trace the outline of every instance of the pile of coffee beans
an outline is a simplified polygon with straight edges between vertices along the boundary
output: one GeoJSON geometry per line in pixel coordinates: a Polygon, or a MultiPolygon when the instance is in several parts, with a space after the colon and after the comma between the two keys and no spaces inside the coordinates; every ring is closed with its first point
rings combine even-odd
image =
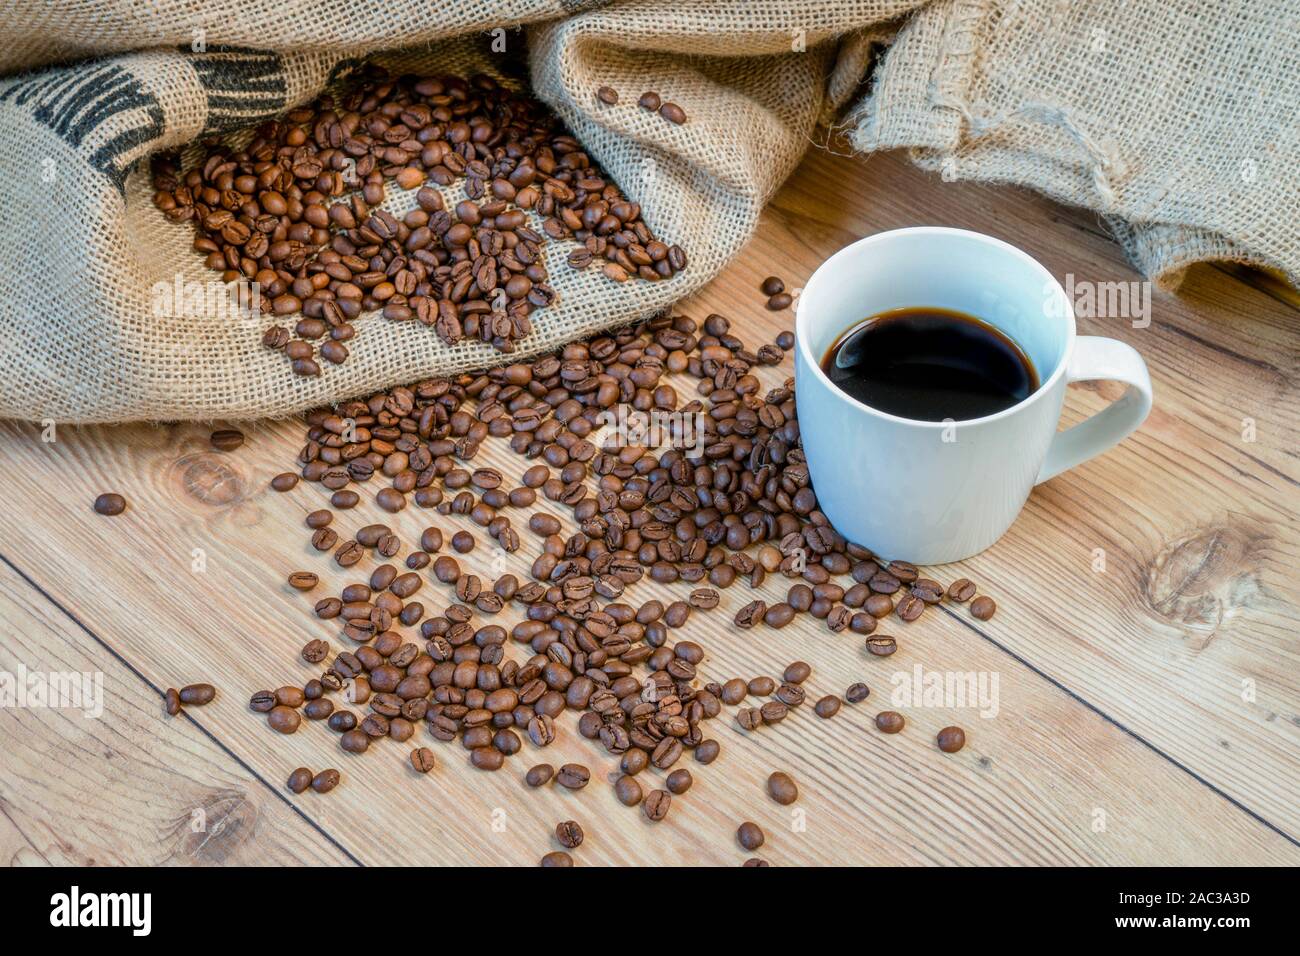
{"type": "MultiPolygon", "coordinates": [[[[292,330],[278,323],[265,329],[264,345],[284,352],[298,375],[320,375],[320,359],[336,364],[346,361],[358,316],[378,310],[390,321],[419,321],[450,345],[473,338],[508,353],[531,331],[530,314],[556,300],[544,260],[547,240],[573,240],[581,244],[567,258],[573,269],[600,262],[606,276],[615,281],[664,279],[686,267],[685,251],[656,238],[642,219],[640,205],[627,199],[543,104],[486,76],[391,77],[369,66],[346,94],[328,95],[261,126],[241,149],[217,140],[207,142],[201,162],[184,172],[175,156],[160,156],[154,163],[155,204],[173,221],[192,221],[198,234],[194,247],[226,282],[240,282],[240,300],[279,320],[296,318],[292,330]],[[400,219],[384,208],[388,182],[416,191],[417,206],[400,219]],[[465,198],[450,207],[444,187],[462,186],[465,198]]],[[[669,120],[685,122],[680,107],[665,103],[669,120]]]]}
{"type": "MultiPolygon", "coordinates": [[[[709,765],[721,750],[706,728],[728,706],[747,733],[778,724],[805,703],[812,666],[795,660],[780,675],[702,682],[698,672],[705,648],[672,635],[694,615],[718,608],[722,589],[760,586],[770,574],[791,580],[785,602],[749,601],[735,618],[738,627],[782,628],[802,614],[864,637],[863,653],[886,657],[897,649],[897,638],[876,633],[887,618],[910,624],[940,602],[971,602],[977,588],[964,578],[946,589],[903,560],[885,560],[836,533],[820,510],[803,454],[791,379],[764,391],[755,369],[781,363],[786,345],[749,348],[716,313],[700,323],[681,315],[661,316],[518,365],[395,388],[310,414],[296,470],[272,478],[272,487],[287,491],[296,476],[329,490],[333,509],[351,509],[366,484],[381,483],[375,501],[391,514],[411,507],[468,517],[507,553],[540,542],[526,581],[508,573],[484,580],[445,551],[446,535],[433,525],[408,543],[386,524],[367,524],[345,541],[331,527],[334,511],[323,508],[306,515],[314,546],[346,568],[373,557],[371,575],[315,602],[316,617],[337,623],[340,643],[315,638],[302,649],[303,659],[324,669],[304,687],[259,691],[250,702],[281,733],[298,729],[298,714],[328,723],[347,752],[364,753],[380,737],[409,741],[420,723],[440,742],[459,741],[476,768],[495,771],[525,748],[551,745],[565,710],[578,713],[577,729],[618,763],[614,795],[652,821],[661,821],[694,781],[682,758],[709,765]],[[619,406],[699,415],[703,430],[695,449],[594,441],[607,413],[619,406]],[[514,487],[499,470],[475,463],[488,439],[504,441],[525,460],[522,481],[514,487]],[[631,602],[630,592],[644,577],[663,584],[685,581],[694,587],[686,600],[631,602]],[[663,788],[645,787],[637,777],[650,765],[667,772],[663,788]],[[327,700],[346,686],[345,703],[370,711],[361,715],[327,700]],[[567,509],[577,530],[569,535],[551,509],[567,509]],[[495,621],[510,606],[524,618],[511,626],[495,621]]],[[[587,766],[542,764],[526,771],[526,785],[583,789],[593,777],[587,766]]],[[[767,783],[772,799],[787,805],[798,797],[793,780],[778,772],[767,783]]],[[[827,721],[840,713],[842,697],[828,693],[809,708],[827,721]]],[[[749,851],[764,843],[762,830],[746,822],[736,838],[749,851]]],[[[875,718],[880,733],[901,732],[904,717],[888,711],[875,718]]],[[[940,733],[938,749],[953,753],[965,740],[959,727],[940,733]]],[[[449,542],[458,554],[473,549],[476,535],[461,530],[449,542]]],[[[304,591],[319,586],[315,573],[295,572],[289,585],[304,591]]],[[[850,705],[868,699],[869,687],[857,682],[843,693],[850,705]]],[[[571,865],[569,854],[555,850],[542,864],[571,865]]],[[[433,767],[433,754],[410,757],[420,772],[433,767]]]]}

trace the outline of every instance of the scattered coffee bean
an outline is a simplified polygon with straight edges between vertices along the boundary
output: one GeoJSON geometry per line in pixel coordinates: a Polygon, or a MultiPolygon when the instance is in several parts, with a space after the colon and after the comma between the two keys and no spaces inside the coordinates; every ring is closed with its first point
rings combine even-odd
{"type": "Polygon", "coordinates": [[[297,710],[284,705],[275,705],[268,713],[268,722],[271,728],[282,734],[292,734],[298,729],[301,719],[297,710]]]}
{"type": "Polygon", "coordinates": [[[814,710],[817,715],[822,718],[829,718],[837,714],[840,709],[842,703],[839,697],[832,695],[828,695],[818,700],[814,706],[814,710]]]}
{"type": "Polygon", "coordinates": [[[851,685],[847,690],[845,694],[845,699],[850,703],[855,704],[867,699],[870,693],[869,687],[864,683],[859,682],[851,685]]]}
{"type": "Polygon", "coordinates": [[[746,821],[737,828],[737,839],[742,848],[748,851],[756,850],[764,844],[765,838],[763,831],[756,823],[746,821]]]}
{"type": "Polygon", "coordinates": [[[290,586],[295,589],[301,591],[308,591],[314,589],[318,583],[319,579],[315,573],[304,571],[298,571],[290,574],[287,579],[290,586]]]}
{"type": "Polygon", "coordinates": [[[584,833],[581,827],[576,821],[569,820],[556,824],[555,835],[558,842],[569,850],[581,845],[584,839],[584,833]]]}
{"type": "Polygon", "coordinates": [[[597,96],[600,101],[607,105],[616,105],[619,100],[619,96],[616,90],[608,86],[600,86],[597,91],[597,96]]]}
{"type": "Polygon", "coordinates": [[[304,792],[312,785],[313,775],[309,768],[301,767],[294,770],[290,775],[287,782],[287,787],[293,794],[300,794],[304,792]]]}
{"type": "Polygon", "coordinates": [[[550,781],[554,775],[555,771],[553,766],[549,764],[544,763],[533,766],[526,772],[525,781],[528,786],[534,788],[541,787],[550,781]]]}
{"type": "Polygon", "coordinates": [[[213,448],[220,451],[232,451],[242,446],[245,439],[244,433],[236,429],[219,429],[211,433],[210,442],[213,448]]]}
{"type": "Polygon", "coordinates": [[[270,483],[271,488],[278,492],[286,492],[292,490],[299,483],[299,476],[291,472],[284,472],[273,477],[270,483]]]}
{"type": "Polygon", "coordinates": [[[311,788],[318,793],[327,793],[336,787],[340,783],[341,776],[338,770],[332,768],[321,771],[314,776],[311,781],[311,788]]]}
{"type": "Polygon", "coordinates": [[[787,774],[779,770],[769,775],[767,782],[767,791],[773,800],[782,805],[791,805],[798,799],[798,789],[793,779],[787,774]]]}
{"type": "Polygon", "coordinates": [[[996,605],[993,599],[985,595],[981,595],[970,602],[970,612],[972,616],[979,620],[984,621],[990,620],[996,610],[996,605]]]}
{"type": "Polygon", "coordinates": [[[667,777],[665,781],[665,786],[673,795],[680,795],[686,793],[693,784],[693,777],[689,771],[683,768],[672,772],[667,777]]]}
{"type": "Polygon", "coordinates": [[[427,774],[434,768],[435,762],[435,756],[432,750],[427,747],[420,747],[411,751],[410,760],[412,767],[418,772],[422,774],[427,774]]]}
{"type": "Polygon", "coordinates": [[[215,698],[216,690],[212,684],[206,683],[197,683],[184,686],[180,690],[178,695],[181,703],[188,706],[199,706],[207,704],[215,698]]]}
{"type": "Polygon", "coordinates": [[[93,510],[103,516],[117,516],[126,510],[126,500],[122,495],[114,493],[105,493],[98,496],[93,503],[93,510]]]}
{"type": "Polygon", "coordinates": [[[799,684],[805,681],[811,674],[812,669],[810,665],[802,661],[797,661],[788,665],[784,671],[783,678],[785,682],[793,684],[799,684]]]}
{"type": "Polygon", "coordinates": [[[937,736],[937,744],[940,750],[946,753],[956,753],[964,747],[965,741],[965,734],[961,727],[949,726],[940,730],[937,736]]]}
{"type": "Polygon", "coordinates": [[[897,642],[893,637],[883,636],[871,637],[866,639],[865,644],[866,649],[873,655],[882,657],[889,656],[896,652],[897,648],[897,642]]]}
{"type": "Polygon", "coordinates": [[[543,856],[540,863],[541,867],[573,867],[573,859],[571,855],[566,852],[560,851],[552,851],[543,856]]]}
{"type": "Polygon", "coordinates": [[[647,110],[653,112],[658,111],[662,104],[659,93],[648,91],[641,94],[638,100],[638,105],[647,110]]]}
{"type": "Polygon", "coordinates": [[[661,789],[651,790],[645,797],[642,806],[644,814],[649,820],[657,822],[663,820],[667,815],[671,805],[671,795],[668,791],[661,789]]]}
{"type": "Polygon", "coordinates": [[[165,694],[165,712],[170,716],[177,716],[181,711],[181,698],[178,690],[174,688],[168,688],[165,694]]]}
{"type": "Polygon", "coordinates": [[[625,806],[635,806],[641,802],[643,793],[642,789],[635,777],[625,774],[615,781],[614,788],[616,798],[625,806]]]}
{"type": "Polygon", "coordinates": [[[947,590],[947,595],[950,599],[960,603],[965,603],[975,596],[976,592],[976,588],[975,583],[966,578],[959,578],[951,584],[947,590]]]}
{"type": "Polygon", "coordinates": [[[903,729],[905,721],[902,715],[896,712],[890,711],[886,711],[878,714],[875,720],[877,728],[882,732],[888,734],[894,734],[899,732],[903,729]]]}
{"type": "Polygon", "coordinates": [[[773,275],[765,278],[761,284],[760,289],[764,295],[770,297],[785,291],[785,285],[782,279],[773,275]]]}
{"type": "Polygon", "coordinates": [[[687,116],[684,110],[678,104],[671,102],[663,102],[659,108],[658,112],[663,118],[676,125],[681,125],[687,122],[687,116]]]}
{"type": "Polygon", "coordinates": [[[793,302],[793,298],[791,294],[783,292],[771,296],[767,301],[766,306],[770,311],[780,311],[789,308],[793,302]]]}
{"type": "Polygon", "coordinates": [[[590,780],[590,772],[587,767],[577,764],[569,763],[562,766],[556,776],[556,782],[566,789],[577,790],[584,788],[590,780]]]}

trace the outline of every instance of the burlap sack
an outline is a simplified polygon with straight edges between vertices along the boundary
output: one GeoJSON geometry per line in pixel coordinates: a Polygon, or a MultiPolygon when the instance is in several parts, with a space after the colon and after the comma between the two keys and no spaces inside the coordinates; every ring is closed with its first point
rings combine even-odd
{"type": "MultiPolygon", "coordinates": [[[[1040,0],[796,0],[792,2],[588,0],[419,0],[135,2],[12,0],[0,12],[0,71],[44,69],[0,82],[0,416],[80,422],[277,415],[426,375],[494,364],[503,358],[485,346],[445,347],[422,325],[362,318],[349,361],[314,380],[294,377],[281,357],[260,346],[261,326],[200,302],[160,301],[158,290],[213,279],[190,249],[190,227],[167,222],[151,205],[145,157],[208,133],[234,131],[310,99],[368,55],[397,70],[517,72],[526,45],[527,72],[518,76],[556,109],[623,189],[638,201],[656,234],[687,249],[691,267],[669,282],[612,284],[596,273],[567,270],[564,243],[548,251],[559,302],[540,312],[520,356],[663,308],[712,277],[749,237],[762,205],[797,162],[822,119],[859,85],[873,42],[898,35],[846,128],[858,147],[916,146],[919,161],[952,176],[1023,183],[1103,212],[1142,268],[1167,277],[1193,260],[1226,256],[1300,272],[1295,226],[1282,216],[1295,207],[1297,175],[1283,166],[1295,153],[1298,66],[1285,23],[1295,23],[1296,0],[1256,13],[1244,1],[1193,3],[1200,18],[1172,18],[1159,0],[1066,4],[1040,0]],[[691,122],[676,128],[634,106],[637,93],[650,86],[686,107],[691,122]],[[617,108],[598,108],[593,92],[604,83],[624,94],[617,108]]],[[[396,195],[388,207],[403,213],[410,198],[396,195]]]]}

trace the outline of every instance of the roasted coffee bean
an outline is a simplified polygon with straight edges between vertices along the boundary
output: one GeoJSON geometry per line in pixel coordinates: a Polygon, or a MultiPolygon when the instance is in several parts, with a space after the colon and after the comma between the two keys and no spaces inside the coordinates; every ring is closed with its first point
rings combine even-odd
{"type": "Polygon", "coordinates": [[[853,684],[846,690],[845,699],[850,703],[855,704],[867,699],[870,693],[868,686],[864,683],[859,682],[853,684]]]}
{"type": "Polygon", "coordinates": [[[788,706],[782,702],[778,701],[768,701],[759,708],[759,711],[762,721],[767,724],[774,724],[784,719],[788,713],[788,706]]]}
{"type": "Polygon", "coordinates": [[[212,432],[210,436],[210,442],[213,448],[219,451],[232,451],[240,447],[244,443],[245,437],[243,433],[236,429],[220,429],[212,432]]]}
{"type": "Polygon", "coordinates": [[[216,688],[210,683],[197,683],[184,686],[179,691],[179,698],[181,703],[188,706],[197,706],[204,705],[212,701],[216,694],[216,688]]]}
{"type": "Polygon", "coordinates": [[[750,851],[756,850],[764,844],[765,838],[762,829],[755,823],[746,821],[737,828],[737,839],[739,843],[745,850],[750,851]]]}
{"type": "Polygon", "coordinates": [[[889,656],[896,652],[897,648],[897,642],[893,637],[883,636],[867,638],[865,642],[866,649],[873,655],[882,657],[889,656]]]}
{"type": "Polygon", "coordinates": [[[841,706],[841,702],[840,698],[834,695],[828,695],[819,699],[814,706],[814,710],[817,715],[822,718],[829,718],[837,714],[841,706]]]}
{"type": "Polygon", "coordinates": [[[976,592],[976,585],[970,580],[966,578],[959,578],[952,583],[947,590],[947,595],[950,599],[960,603],[965,603],[975,596],[976,592]]]}
{"type": "Polygon", "coordinates": [[[895,609],[898,617],[907,623],[917,620],[924,612],[926,604],[922,599],[912,594],[907,594],[899,601],[895,609]]]}
{"type": "Polygon", "coordinates": [[[533,766],[526,772],[525,779],[526,784],[530,787],[535,788],[545,785],[553,778],[555,771],[552,765],[543,763],[533,766]]]}
{"type": "Polygon", "coordinates": [[[411,765],[416,772],[423,774],[429,773],[435,767],[435,756],[432,750],[427,747],[420,747],[411,751],[410,758],[411,765]]]}
{"type": "Polygon", "coordinates": [[[600,86],[597,91],[597,96],[600,101],[607,105],[614,105],[618,103],[619,99],[617,91],[608,86],[600,86]]]}
{"type": "Polygon", "coordinates": [[[619,802],[626,806],[635,806],[641,802],[643,794],[642,788],[633,776],[625,774],[616,779],[614,786],[615,795],[619,802]]]}
{"type": "Polygon", "coordinates": [[[672,772],[667,777],[665,781],[665,786],[673,795],[681,795],[688,791],[693,784],[693,777],[688,770],[683,768],[672,772]]]}
{"type": "MultiPolygon", "coordinates": [[[[363,753],[369,748],[372,737],[380,736],[384,734],[371,734],[364,727],[366,721],[362,721],[363,726],[348,730],[340,735],[340,745],[345,751],[353,753],[363,753]]],[[[372,721],[371,727],[375,726],[372,721]]]]}
{"type": "Polygon", "coordinates": [[[903,729],[905,721],[902,715],[896,712],[890,711],[886,711],[878,714],[875,720],[877,728],[882,732],[888,734],[894,734],[899,732],[903,729]]]}
{"type": "Polygon", "coordinates": [[[864,608],[866,612],[876,618],[881,618],[886,616],[892,612],[894,607],[892,599],[889,596],[881,594],[873,594],[865,600],[864,608]]]}
{"type": "Polygon", "coordinates": [[[286,492],[292,490],[297,484],[300,478],[297,474],[290,472],[284,472],[273,477],[270,483],[270,487],[277,492],[286,492]]]}
{"type": "Polygon", "coordinates": [[[587,785],[590,779],[590,771],[583,765],[570,763],[562,766],[556,776],[556,782],[567,789],[574,790],[581,789],[587,785]]]}
{"type": "Polygon", "coordinates": [[[500,769],[504,761],[504,754],[496,748],[488,746],[482,746],[471,749],[470,758],[471,764],[480,770],[493,771],[500,769]]]}
{"type": "Polygon", "coordinates": [[[321,771],[314,776],[311,781],[311,788],[318,793],[327,793],[336,787],[340,783],[341,776],[338,770],[332,768],[321,771]]]}
{"type": "Polygon", "coordinates": [[[811,674],[812,669],[810,665],[805,662],[797,661],[788,665],[784,671],[783,678],[785,682],[793,684],[799,684],[805,681],[811,674]]]}
{"type": "Polygon", "coordinates": [[[752,731],[762,726],[764,722],[763,716],[758,708],[741,708],[737,713],[736,717],[738,725],[744,730],[748,731],[752,731]]]}
{"type": "Polygon", "coordinates": [[[910,594],[928,604],[937,604],[941,602],[944,592],[943,587],[936,581],[926,578],[919,578],[910,586],[910,594]]]}
{"type": "Polygon", "coordinates": [[[989,620],[994,614],[996,610],[996,604],[993,599],[984,595],[982,595],[972,600],[969,606],[971,615],[977,619],[983,621],[989,620]]]}
{"type": "Polygon", "coordinates": [[[584,839],[584,833],[581,827],[576,821],[568,820],[557,824],[555,831],[556,840],[563,846],[569,849],[575,848],[581,845],[584,839]]]}
{"type": "Polygon", "coordinates": [[[170,716],[177,716],[182,711],[180,694],[178,690],[174,688],[168,688],[164,697],[164,706],[165,712],[170,716]]]}
{"type": "Polygon", "coordinates": [[[305,662],[314,664],[323,661],[328,655],[330,650],[329,646],[325,641],[318,639],[314,639],[306,644],[302,649],[300,655],[305,662]]]}
{"type": "Polygon", "coordinates": [[[764,601],[756,599],[743,607],[737,612],[734,621],[737,627],[748,629],[764,619],[768,609],[764,601]]]}
{"type": "Polygon", "coordinates": [[[364,557],[365,550],[356,540],[345,542],[334,554],[334,561],[341,567],[350,567],[356,564],[364,557]]]}
{"type": "Polygon", "coordinates": [[[452,536],[451,543],[453,549],[459,553],[467,553],[473,550],[476,542],[473,534],[467,531],[458,531],[452,536]]]}
{"type": "Polygon", "coordinates": [[[682,125],[688,120],[685,111],[677,104],[670,102],[663,102],[659,108],[658,112],[663,118],[676,125],[682,125]]]}
{"type": "Polygon", "coordinates": [[[301,719],[297,710],[284,705],[275,705],[268,713],[268,722],[272,729],[283,734],[292,734],[298,729],[301,719]]]}
{"type": "Polygon", "coordinates": [[[795,611],[790,604],[782,602],[773,605],[767,609],[763,619],[768,626],[779,629],[785,627],[794,619],[795,611]]]}
{"type": "Polygon", "coordinates": [[[290,775],[287,782],[287,787],[293,794],[300,794],[304,792],[312,785],[313,775],[309,768],[301,767],[294,770],[290,775]]]}
{"type": "Polygon", "coordinates": [[[802,687],[796,684],[784,683],[775,690],[775,695],[778,700],[790,707],[796,707],[802,705],[806,698],[806,694],[802,687]]]}
{"type": "Polygon", "coordinates": [[[661,821],[667,816],[672,802],[671,795],[667,790],[655,789],[647,793],[642,803],[643,812],[647,819],[656,822],[661,821]]]}
{"type": "MultiPolygon", "coordinates": [[[[250,709],[256,712],[264,713],[268,712],[275,707],[277,703],[275,695],[273,691],[266,690],[255,692],[250,698],[250,709]]],[[[179,704],[179,693],[177,693],[177,701],[179,704]]]]}
{"type": "Polygon", "coordinates": [[[955,753],[962,749],[965,743],[965,734],[961,727],[949,726],[940,730],[937,736],[937,744],[940,750],[946,753],[955,753]]]}
{"type": "Polygon", "coordinates": [[[710,739],[705,739],[694,749],[694,756],[697,762],[704,764],[712,763],[717,757],[720,751],[720,746],[716,740],[710,739]]]}
{"type": "Polygon", "coordinates": [[[782,805],[791,805],[798,799],[798,789],[793,779],[787,774],[779,770],[769,775],[766,786],[769,794],[773,800],[782,805]]]}
{"type": "Polygon", "coordinates": [[[126,509],[127,504],[125,499],[122,495],[114,493],[105,493],[98,496],[93,502],[93,510],[101,515],[110,516],[115,516],[123,513],[126,509]]]}
{"type": "Polygon", "coordinates": [[[290,574],[287,579],[290,586],[295,589],[301,591],[308,591],[314,589],[318,583],[319,579],[315,573],[304,571],[297,571],[290,574]]]}
{"type": "Polygon", "coordinates": [[[765,296],[771,296],[785,291],[785,285],[782,279],[776,276],[768,276],[761,284],[760,289],[765,296]]]}
{"type": "Polygon", "coordinates": [[[792,295],[788,293],[782,292],[773,295],[766,301],[766,307],[772,311],[779,311],[789,308],[793,301],[792,295]]]}
{"type": "Polygon", "coordinates": [[[770,867],[770,863],[762,858],[753,857],[745,860],[742,866],[746,868],[757,868],[770,867]]]}
{"type": "Polygon", "coordinates": [[[662,101],[658,93],[652,91],[648,91],[641,94],[638,100],[638,105],[647,110],[652,112],[659,111],[662,101]]]}
{"type": "Polygon", "coordinates": [[[720,697],[723,703],[734,706],[744,700],[748,693],[748,686],[745,681],[735,677],[722,685],[720,697]]]}
{"type": "Polygon", "coordinates": [[[573,858],[567,852],[559,851],[553,851],[544,855],[541,859],[540,866],[548,868],[563,867],[573,867],[573,858]]]}

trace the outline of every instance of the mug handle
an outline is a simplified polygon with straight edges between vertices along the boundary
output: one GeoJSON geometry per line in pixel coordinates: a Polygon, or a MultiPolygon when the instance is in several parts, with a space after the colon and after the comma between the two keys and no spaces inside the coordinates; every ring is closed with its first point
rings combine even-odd
{"type": "Polygon", "coordinates": [[[1039,484],[1111,448],[1135,431],[1146,418],[1152,405],[1152,387],[1147,367],[1138,352],[1126,343],[1104,337],[1078,336],[1066,374],[1066,382],[1105,380],[1123,381],[1128,387],[1124,395],[1108,407],[1079,424],[1055,435],[1035,483],[1039,484]]]}

